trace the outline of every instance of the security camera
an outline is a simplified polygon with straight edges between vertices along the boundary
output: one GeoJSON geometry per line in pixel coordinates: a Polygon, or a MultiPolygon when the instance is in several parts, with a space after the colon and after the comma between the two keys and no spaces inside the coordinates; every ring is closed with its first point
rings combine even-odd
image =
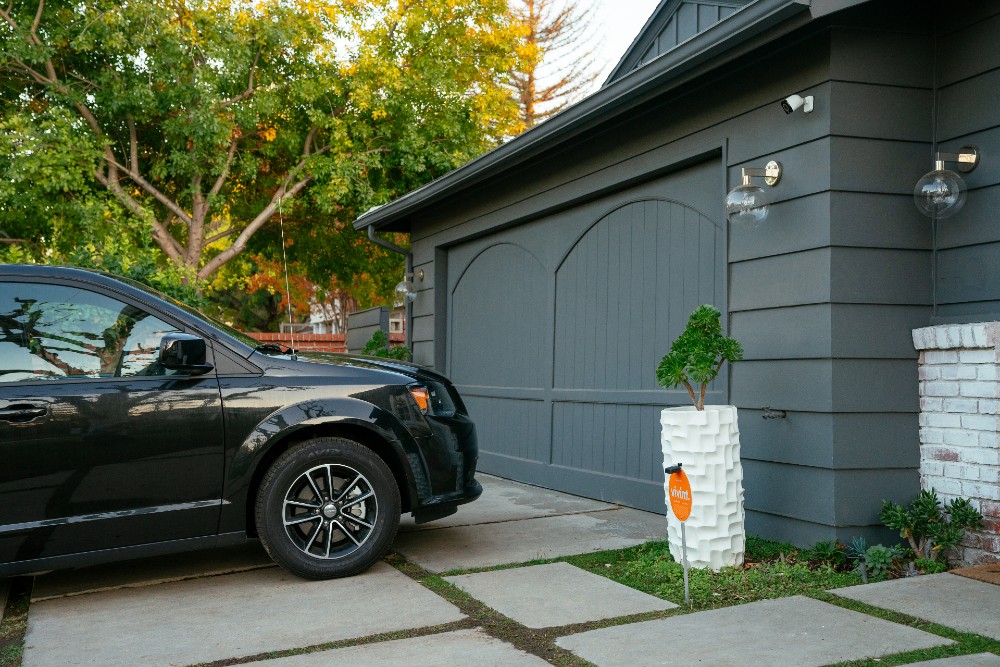
{"type": "Polygon", "coordinates": [[[781,106],[786,114],[790,114],[801,107],[804,113],[810,113],[813,109],[813,96],[809,96],[803,97],[797,94],[792,94],[781,101],[781,106]]]}

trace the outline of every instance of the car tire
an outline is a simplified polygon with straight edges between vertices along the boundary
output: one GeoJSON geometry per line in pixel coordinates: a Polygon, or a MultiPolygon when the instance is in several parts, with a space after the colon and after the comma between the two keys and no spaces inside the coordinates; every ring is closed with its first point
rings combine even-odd
{"type": "Polygon", "coordinates": [[[395,479],[385,462],[369,448],[346,438],[322,437],[297,444],[279,456],[264,475],[257,497],[255,518],[259,538],[271,558],[287,571],[307,579],[325,579],[350,576],[364,571],[384,556],[394,540],[400,519],[400,494],[395,479]]]}

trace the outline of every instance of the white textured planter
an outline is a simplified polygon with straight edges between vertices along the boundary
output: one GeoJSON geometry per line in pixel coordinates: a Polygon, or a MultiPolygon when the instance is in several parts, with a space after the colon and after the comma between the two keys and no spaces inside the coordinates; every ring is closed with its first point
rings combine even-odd
{"type": "MultiPolygon", "coordinates": [[[[743,477],[736,406],[706,406],[703,412],[691,407],[664,408],[661,413],[661,441],[665,467],[681,462],[691,485],[693,500],[691,514],[686,523],[687,553],[690,566],[715,570],[725,566],[735,566],[743,563],[745,542],[743,477]]],[[[677,562],[681,562],[681,538],[680,523],[669,510],[668,498],[668,537],[671,554],[677,562]]]]}

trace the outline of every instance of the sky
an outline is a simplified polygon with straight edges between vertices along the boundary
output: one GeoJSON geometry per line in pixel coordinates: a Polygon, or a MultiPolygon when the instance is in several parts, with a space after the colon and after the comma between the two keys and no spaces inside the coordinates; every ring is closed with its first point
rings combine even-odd
{"type": "Polygon", "coordinates": [[[602,75],[598,77],[598,86],[605,80],[638,33],[658,4],[660,0],[593,0],[597,6],[598,34],[603,37],[597,45],[595,56],[603,63],[602,75]]]}

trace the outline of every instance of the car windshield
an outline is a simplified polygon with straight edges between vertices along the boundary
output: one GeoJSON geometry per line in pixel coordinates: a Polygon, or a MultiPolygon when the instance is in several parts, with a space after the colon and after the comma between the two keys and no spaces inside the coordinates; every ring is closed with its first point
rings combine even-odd
{"type": "Polygon", "coordinates": [[[206,321],[215,328],[248,346],[255,349],[260,345],[259,341],[228,325],[212,317],[205,314],[177,299],[136,280],[116,275],[106,273],[106,275],[152,295],[173,305],[202,320],[206,321]]]}

